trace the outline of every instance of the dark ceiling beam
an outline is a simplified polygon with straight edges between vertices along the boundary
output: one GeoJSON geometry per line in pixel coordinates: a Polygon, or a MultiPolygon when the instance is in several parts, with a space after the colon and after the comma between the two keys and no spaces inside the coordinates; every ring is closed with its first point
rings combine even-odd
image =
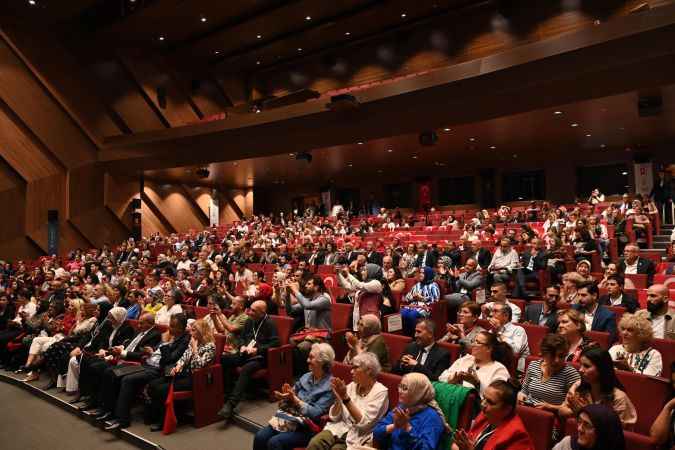
{"type": "MultiPolygon", "coordinates": [[[[390,26],[383,29],[371,32],[360,36],[347,42],[338,42],[312,51],[308,51],[287,58],[279,59],[272,63],[259,65],[250,73],[253,75],[297,63],[312,58],[328,54],[332,52],[362,45],[368,42],[401,32],[412,30],[440,17],[453,15],[494,2],[491,0],[465,0],[450,7],[437,10],[434,13],[390,26]]],[[[220,57],[215,60],[216,69],[252,52],[279,42],[291,36],[268,40],[257,46],[252,46],[244,51],[236,51],[220,57]]],[[[353,13],[350,17],[358,15],[353,13]]],[[[301,32],[310,31],[306,29],[301,32]]]]}
{"type": "Polygon", "coordinates": [[[167,48],[167,53],[173,53],[194,45],[200,41],[204,40],[216,35],[228,32],[232,28],[243,25],[247,23],[272,14],[293,4],[300,2],[304,0],[277,0],[274,6],[265,5],[221,23],[205,32],[197,34],[184,40],[173,43],[167,48]]]}
{"type": "Polygon", "coordinates": [[[623,17],[607,23],[523,46],[497,54],[434,71],[427,74],[354,93],[362,105],[356,110],[342,115],[328,111],[322,101],[313,101],[249,115],[233,116],[225,120],[155,132],[108,138],[99,158],[110,167],[116,169],[175,167],[209,162],[234,160],[301,151],[351,144],[358,140],[367,140],[473,122],[594,98],[675,82],[675,4],[642,13],[623,17]]]}
{"type": "Polygon", "coordinates": [[[211,65],[221,65],[229,61],[258,50],[312,30],[318,29],[329,24],[345,20],[359,15],[369,10],[378,5],[386,2],[386,0],[371,0],[356,7],[339,13],[332,16],[309,22],[304,22],[304,26],[276,35],[269,39],[263,40],[252,45],[247,46],[219,56],[211,61],[211,65]]]}

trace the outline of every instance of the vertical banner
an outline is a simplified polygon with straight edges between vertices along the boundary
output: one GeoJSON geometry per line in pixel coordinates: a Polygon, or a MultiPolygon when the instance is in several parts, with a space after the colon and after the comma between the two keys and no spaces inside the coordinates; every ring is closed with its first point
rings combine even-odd
{"type": "Polygon", "coordinates": [[[211,227],[215,227],[219,225],[219,211],[218,194],[217,190],[213,189],[211,197],[209,203],[209,221],[211,227]]]}
{"type": "Polygon", "coordinates": [[[635,186],[635,192],[643,195],[644,196],[648,196],[652,190],[653,184],[653,166],[651,162],[649,163],[638,163],[634,164],[635,186]]]}
{"type": "Polygon", "coordinates": [[[418,197],[419,209],[427,212],[430,208],[432,203],[431,198],[431,185],[429,181],[422,181],[424,182],[419,182],[418,187],[418,197]]]}
{"type": "Polygon", "coordinates": [[[48,240],[47,244],[48,250],[48,255],[58,255],[59,228],[58,215],[58,210],[48,210],[48,240]]]}

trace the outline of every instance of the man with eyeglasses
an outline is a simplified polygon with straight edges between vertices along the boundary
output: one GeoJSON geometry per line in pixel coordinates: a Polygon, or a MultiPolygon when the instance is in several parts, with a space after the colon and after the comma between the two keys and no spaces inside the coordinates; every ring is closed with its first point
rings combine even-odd
{"type": "Polygon", "coordinates": [[[529,347],[528,338],[524,328],[518,325],[512,324],[512,311],[509,305],[496,303],[491,310],[492,313],[489,321],[493,328],[495,333],[499,336],[501,340],[509,345],[512,349],[514,353],[514,357],[517,362],[517,368],[519,372],[524,371],[526,357],[530,355],[530,351],[529,347]]]}
{"type": "Polygon", "coordinates": [[[496,304],[508,305],[512,312],[512,321],[517,324],[520,320],[522,311],[518,306],[508,301],[506,294],[507,290],[505,283],[494,283],[490,289],[490,299],[491,301],[485,304],[483,310],[484,318],[487,318],[490,312],[496,304]]]}
{"type": "Polygon", "coordinates": [[[519,265],[520,259],[516,250],[512,248],[511,240],[507,237],[501,237],[499,248],[497,248],[488,267],[488,285],[492,285],[494,283],[505,283],[509,281],[513,272],[519,265]]]}
{"type": "Polygon", "coordinates": [[[557,313],[558,309],[557,304],[560,299],[560,288],[557,286],[551,286],[546,289],[546,294],[543,303],[531,303],[526,306],[525,311],[525,322],[531,323],[536,325],[549,327],[550,332],[555,332],[557,328],[557,313]]]}
{"type": "Polygon", "coordinates": [[[655,272],[655,267],[654,262],[649,259],[639,257],[639,248],[637,244],[632,243],[625,246],[624,251],[624,257],[620,259],[618,267],[619,272],[627,275],[632,274],[647,274],[647,286],[652,285],[655,272]]]}

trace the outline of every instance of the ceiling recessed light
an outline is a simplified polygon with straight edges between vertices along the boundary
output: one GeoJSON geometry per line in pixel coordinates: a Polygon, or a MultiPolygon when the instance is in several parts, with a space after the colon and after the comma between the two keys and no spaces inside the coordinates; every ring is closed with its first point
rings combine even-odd
{"type": "Polygon", "coordinates": [[[28,3],[33,6],[36,5],[37,1],[36,3],[36,0],[29,0],[28,3]]]}
{"type": "Polygon", "coordinates": [[[361,141],[358,141],[357,143],[358,145],[362,145],[365,143],[361,141]]]}
{"type": "Polygon", "coordinates": [[[352,34],[349,32],[345,32],[345,36],[349,36],[352,34]]]}
{"type": "Polygon", "coordinates": [[[388,153],[392,153],[393,151],[393,149],[389,148],[387,151],[388,153]]]}
{"type": "Polygon", "coordinates": [[[382,173],[383,172],[382,169],[378,169],[377,171],[378,173],[382,173]]]}
{"type": "Polygon", "coordinates": [[[220,52],[217,50],[215,50],[214,53],[216,55],[218,55],[220,52]]]}
{"type": "Polygon", "coordinates": [[[449,132],[452,130],[449,128],[444,128],[443,131],[445,132],[449,132]]]}
{"type": "Polygon", "coordinates": [[[590,137],[593,135],[589,134],[586,134],[586,137],[590,137]]]}
{"type": "Polygon", "coordinates": [[[297,52],[302,52],[303,49],[301,48],[296,49],[299,51],[297,52]]]}
{"type": "Polygon", "coordinates": [[[259,34],[257,35],[256,36],[257,39],[261,39],[262,37],[263,36],[259,34]]]}
{"type": "Polygon", "coordinates": [[[234,161],[236,162],[233,162],[233,165],[236,166],[238,165],[238,162],[234,161]]]}
{"type": "Polygon", "coordinates": [[[401,18],[406,18],[407,14],[406,13],[402,13],[401,16],[401,18]]]}
{"type": "Polygon", "coordinates": [[[289,153],[289,156],[293,157],[294,155],[295,157],[295,153],[289,153]]]}
{"type": "Polygon", "coordinates": [[[261,61],[256,61],[256,65],[260,65],[261,63],[261,61]]]}
{"type": "Polygon", "coordinates": [[[580,125],[577,123],[573,123],[572,122],[571,127],[577,127],[580,125]]]}
{"type": "Polygon", "coordinates": [[[162,41],[166,40],[165,39],[165,37],[163,36],[159,36],[159,40],[162,41]]]}
{"type": "Polygon", "coordinates": [[[412,158],[412,159],[416,159],[419,157],[417,155],[413,155],[412,158]]]}
{"type": "Polygon", "coordinates": [[[494,146],[490,146],[490,149],[494,150],[495,148],[496,150],[496,146],[492,145],[494,146]]]}
{"type": "Polygon", "coordinates": [[[619,127],[619,131],[624,131],[625,129],[625,127],[619,127]]]}
{"type": "Polygon", "coordinates": [[[563,114],[563,112],[558,110],[557,110],[553,112],[555,113],[553,114],[558,115],[563,114]]]}
{"type": "Polygon", "coordinates": [[[352,163],[348,163],[348,167],[352,167],[354,165],[352,163]]]}
{"type": "Polygon", "coordinates": [[[628,173],[627,171],[624,171],[620,173],[625,176],[629,174],[628,173]]]}
{"type": "Polygon", "coordinates": [[[606,148],[606,144],[602,144],[601,143],[600,148],[606,148]]]}
{"type": "Polygon", "coordinates": [[[310,21],[312,19],[311,16],[309,16],[309,15],[305,17],[305,20],[310,21]]]}
{"type": "Polygon", "coordinates": [[[517,154],[513,154],[513,158],[517,158],[519,156],[517,154]]]}
{"type": "Polygon", "coordinates": [[[470,137],[469,140],[469,141],[474,142],[475,140],[475,138],[474,137],[470,137]]]}
{"type": "Polygon", "coordinates": [[[207,22],[207,18],[205,17],[201,17],[201,19],[200,19],[202,23],[203,23],[207,22]]]}

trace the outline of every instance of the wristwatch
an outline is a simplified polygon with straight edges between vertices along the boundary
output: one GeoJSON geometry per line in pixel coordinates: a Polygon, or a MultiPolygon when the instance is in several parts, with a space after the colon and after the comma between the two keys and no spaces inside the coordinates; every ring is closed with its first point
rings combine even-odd
{"type": "Polygon", "coordinates": [[[345,398],[347,399],[342,399],[343,404],[347,405],[351,400],[351,398],[349,397],[345,398]]]}

